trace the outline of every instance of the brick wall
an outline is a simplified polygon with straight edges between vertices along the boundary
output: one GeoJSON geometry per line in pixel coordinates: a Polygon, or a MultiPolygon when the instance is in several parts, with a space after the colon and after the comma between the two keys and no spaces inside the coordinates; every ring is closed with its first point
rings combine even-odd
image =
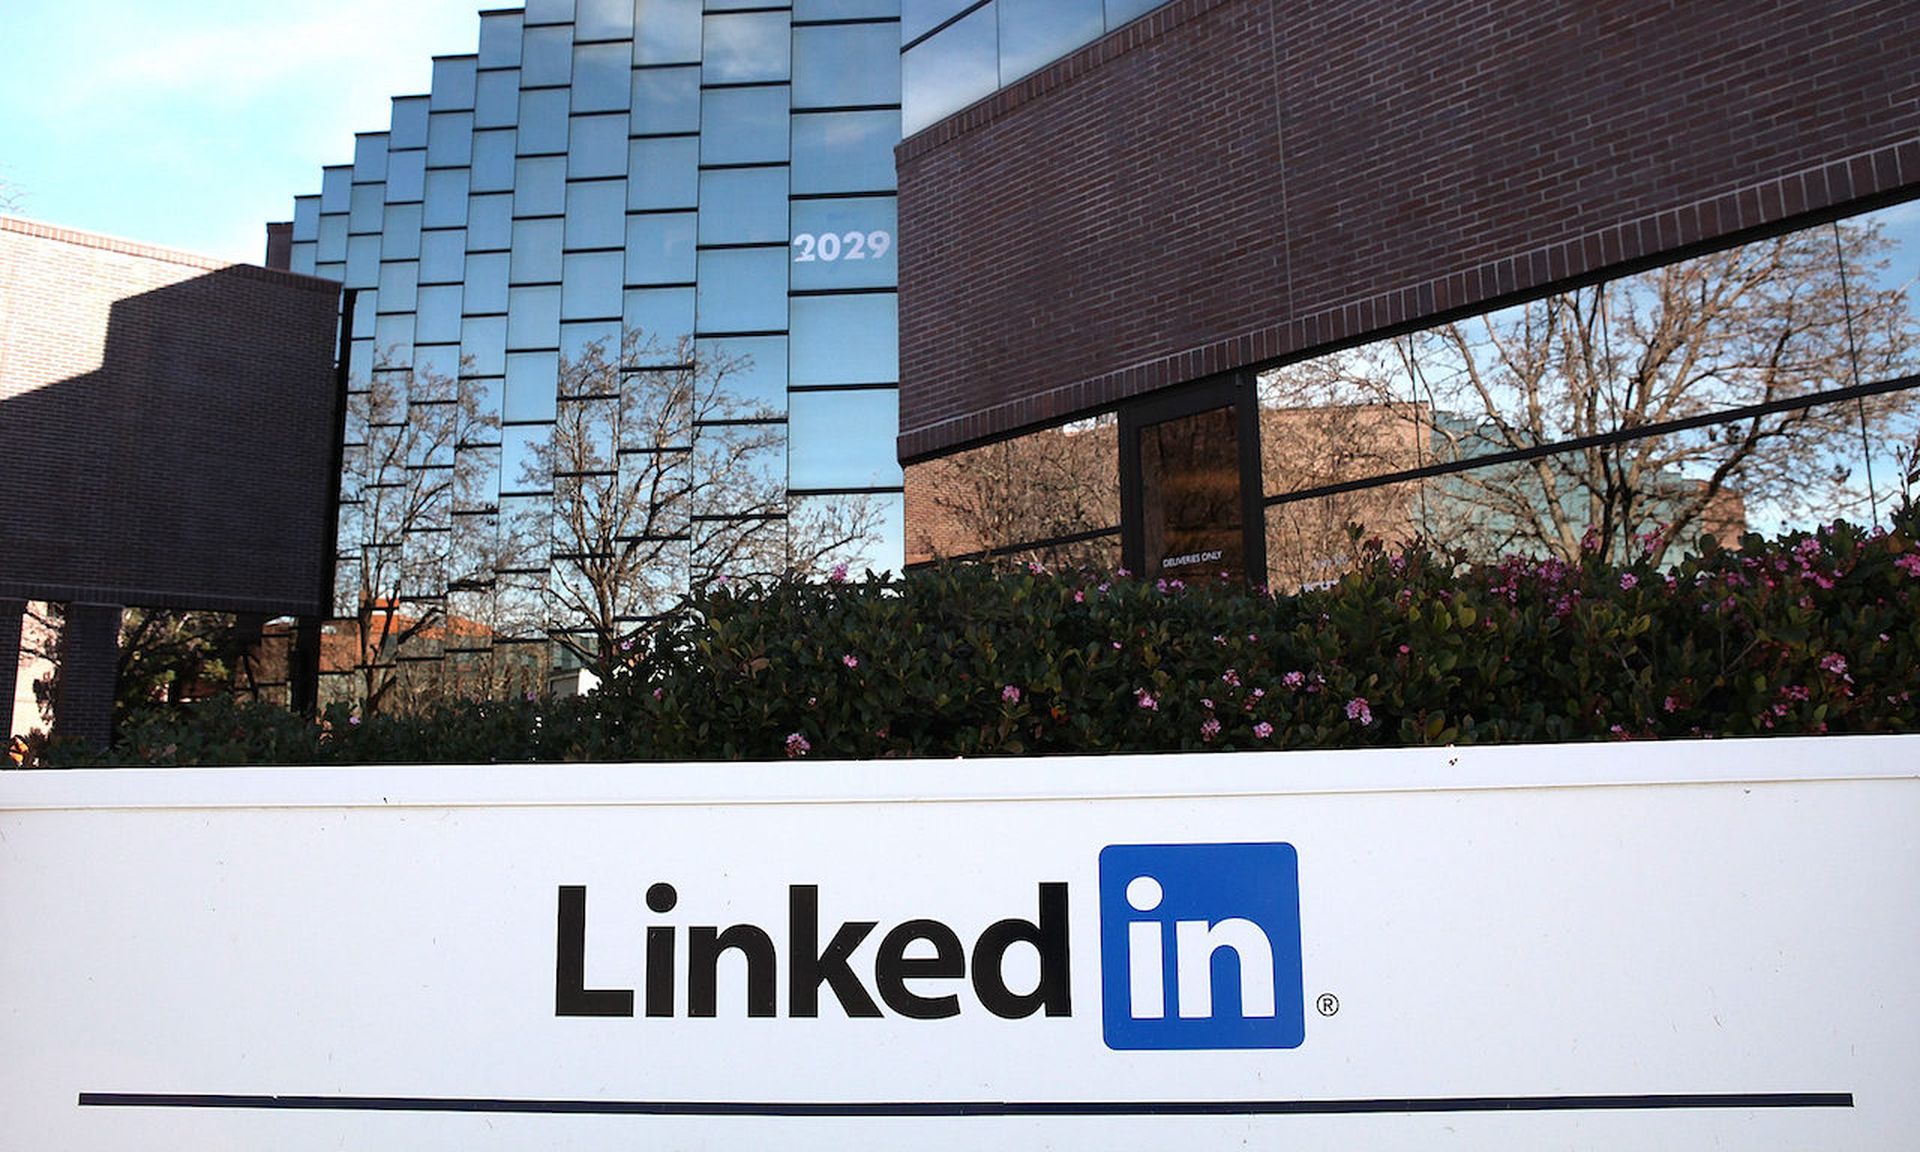
{"type": "Polygon", "coordinates": [[[1742,237],[1920,192],[1920,7],[1904,0],[1754,0],[1744,3],[1547,0],[1430,4],[1388,0],[1178,0],[900,145],[902,404],[900,455],[909,460],[1236,367],[1301,356],[1742,237]]]}
{"type": "Polygon", "coordinates": [[[12,219],[0,219],[0,561],[0,597],[285,613],[316,611],[329,490],[334,398],[332,367],[339,289],[333,282],[208,259],[12,219]]]}

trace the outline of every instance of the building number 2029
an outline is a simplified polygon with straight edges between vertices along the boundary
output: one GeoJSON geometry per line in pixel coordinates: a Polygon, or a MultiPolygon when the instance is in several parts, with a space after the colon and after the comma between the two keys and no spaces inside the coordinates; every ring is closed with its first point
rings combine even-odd
{"type": "Polygon", "coordinates": [[[855,230],[842,233],[801,233],[796,235],[792,242],[795,263],[820,261],[827,262],[882,259],[887,255],[893,244],[892,234],[884,230],[865,232],[855,230]]]}

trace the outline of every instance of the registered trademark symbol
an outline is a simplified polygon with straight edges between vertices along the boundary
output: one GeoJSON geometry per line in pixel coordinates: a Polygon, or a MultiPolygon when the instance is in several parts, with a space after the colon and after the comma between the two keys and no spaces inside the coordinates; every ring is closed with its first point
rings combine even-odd
{"type": "Polygon", "coordinates": [[[1323,993],[1317,998],[1316,1005],[1317,1011],[1324,1017],[1331,1017],[1337,1014],[1340,1008],[1340,1001],[1333,993],[1323,993]]]}

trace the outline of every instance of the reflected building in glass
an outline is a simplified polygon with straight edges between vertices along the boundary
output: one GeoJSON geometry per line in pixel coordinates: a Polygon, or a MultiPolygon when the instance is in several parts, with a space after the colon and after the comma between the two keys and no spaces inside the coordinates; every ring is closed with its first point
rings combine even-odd
{"type": "Polygon", "coordinates": [[[903,472],[898,462],[895,144],[912,132],[1154,6],[1137,0],[792,0],[532,0],[522,9],[480,12],[476,53],[435,59],[430,93],[395,98],[389,126],[356,137],[352,163],[323,169],[320,193],[295,200],[291,268],[345,284],[349,407],[344,436],[335,613],[358,620],[356,664],[399,667],[524,644],[513,664],[531,685],[550,656],[592,664],[697,584],[787,571],[898,570],[904,554],[903,472]]]}

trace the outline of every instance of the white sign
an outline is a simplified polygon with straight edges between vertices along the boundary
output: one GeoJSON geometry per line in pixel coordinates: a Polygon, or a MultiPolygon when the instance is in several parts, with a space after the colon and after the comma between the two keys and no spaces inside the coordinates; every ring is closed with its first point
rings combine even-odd
{"type": "Polygon", "coordinates": [[[1883,1149],[1920,1147],[1920,738],[1885,737],[1386,752],[887,764],[0,773],[0,1150],[185,1149],[1298,1148],[1883,1149]]]}

